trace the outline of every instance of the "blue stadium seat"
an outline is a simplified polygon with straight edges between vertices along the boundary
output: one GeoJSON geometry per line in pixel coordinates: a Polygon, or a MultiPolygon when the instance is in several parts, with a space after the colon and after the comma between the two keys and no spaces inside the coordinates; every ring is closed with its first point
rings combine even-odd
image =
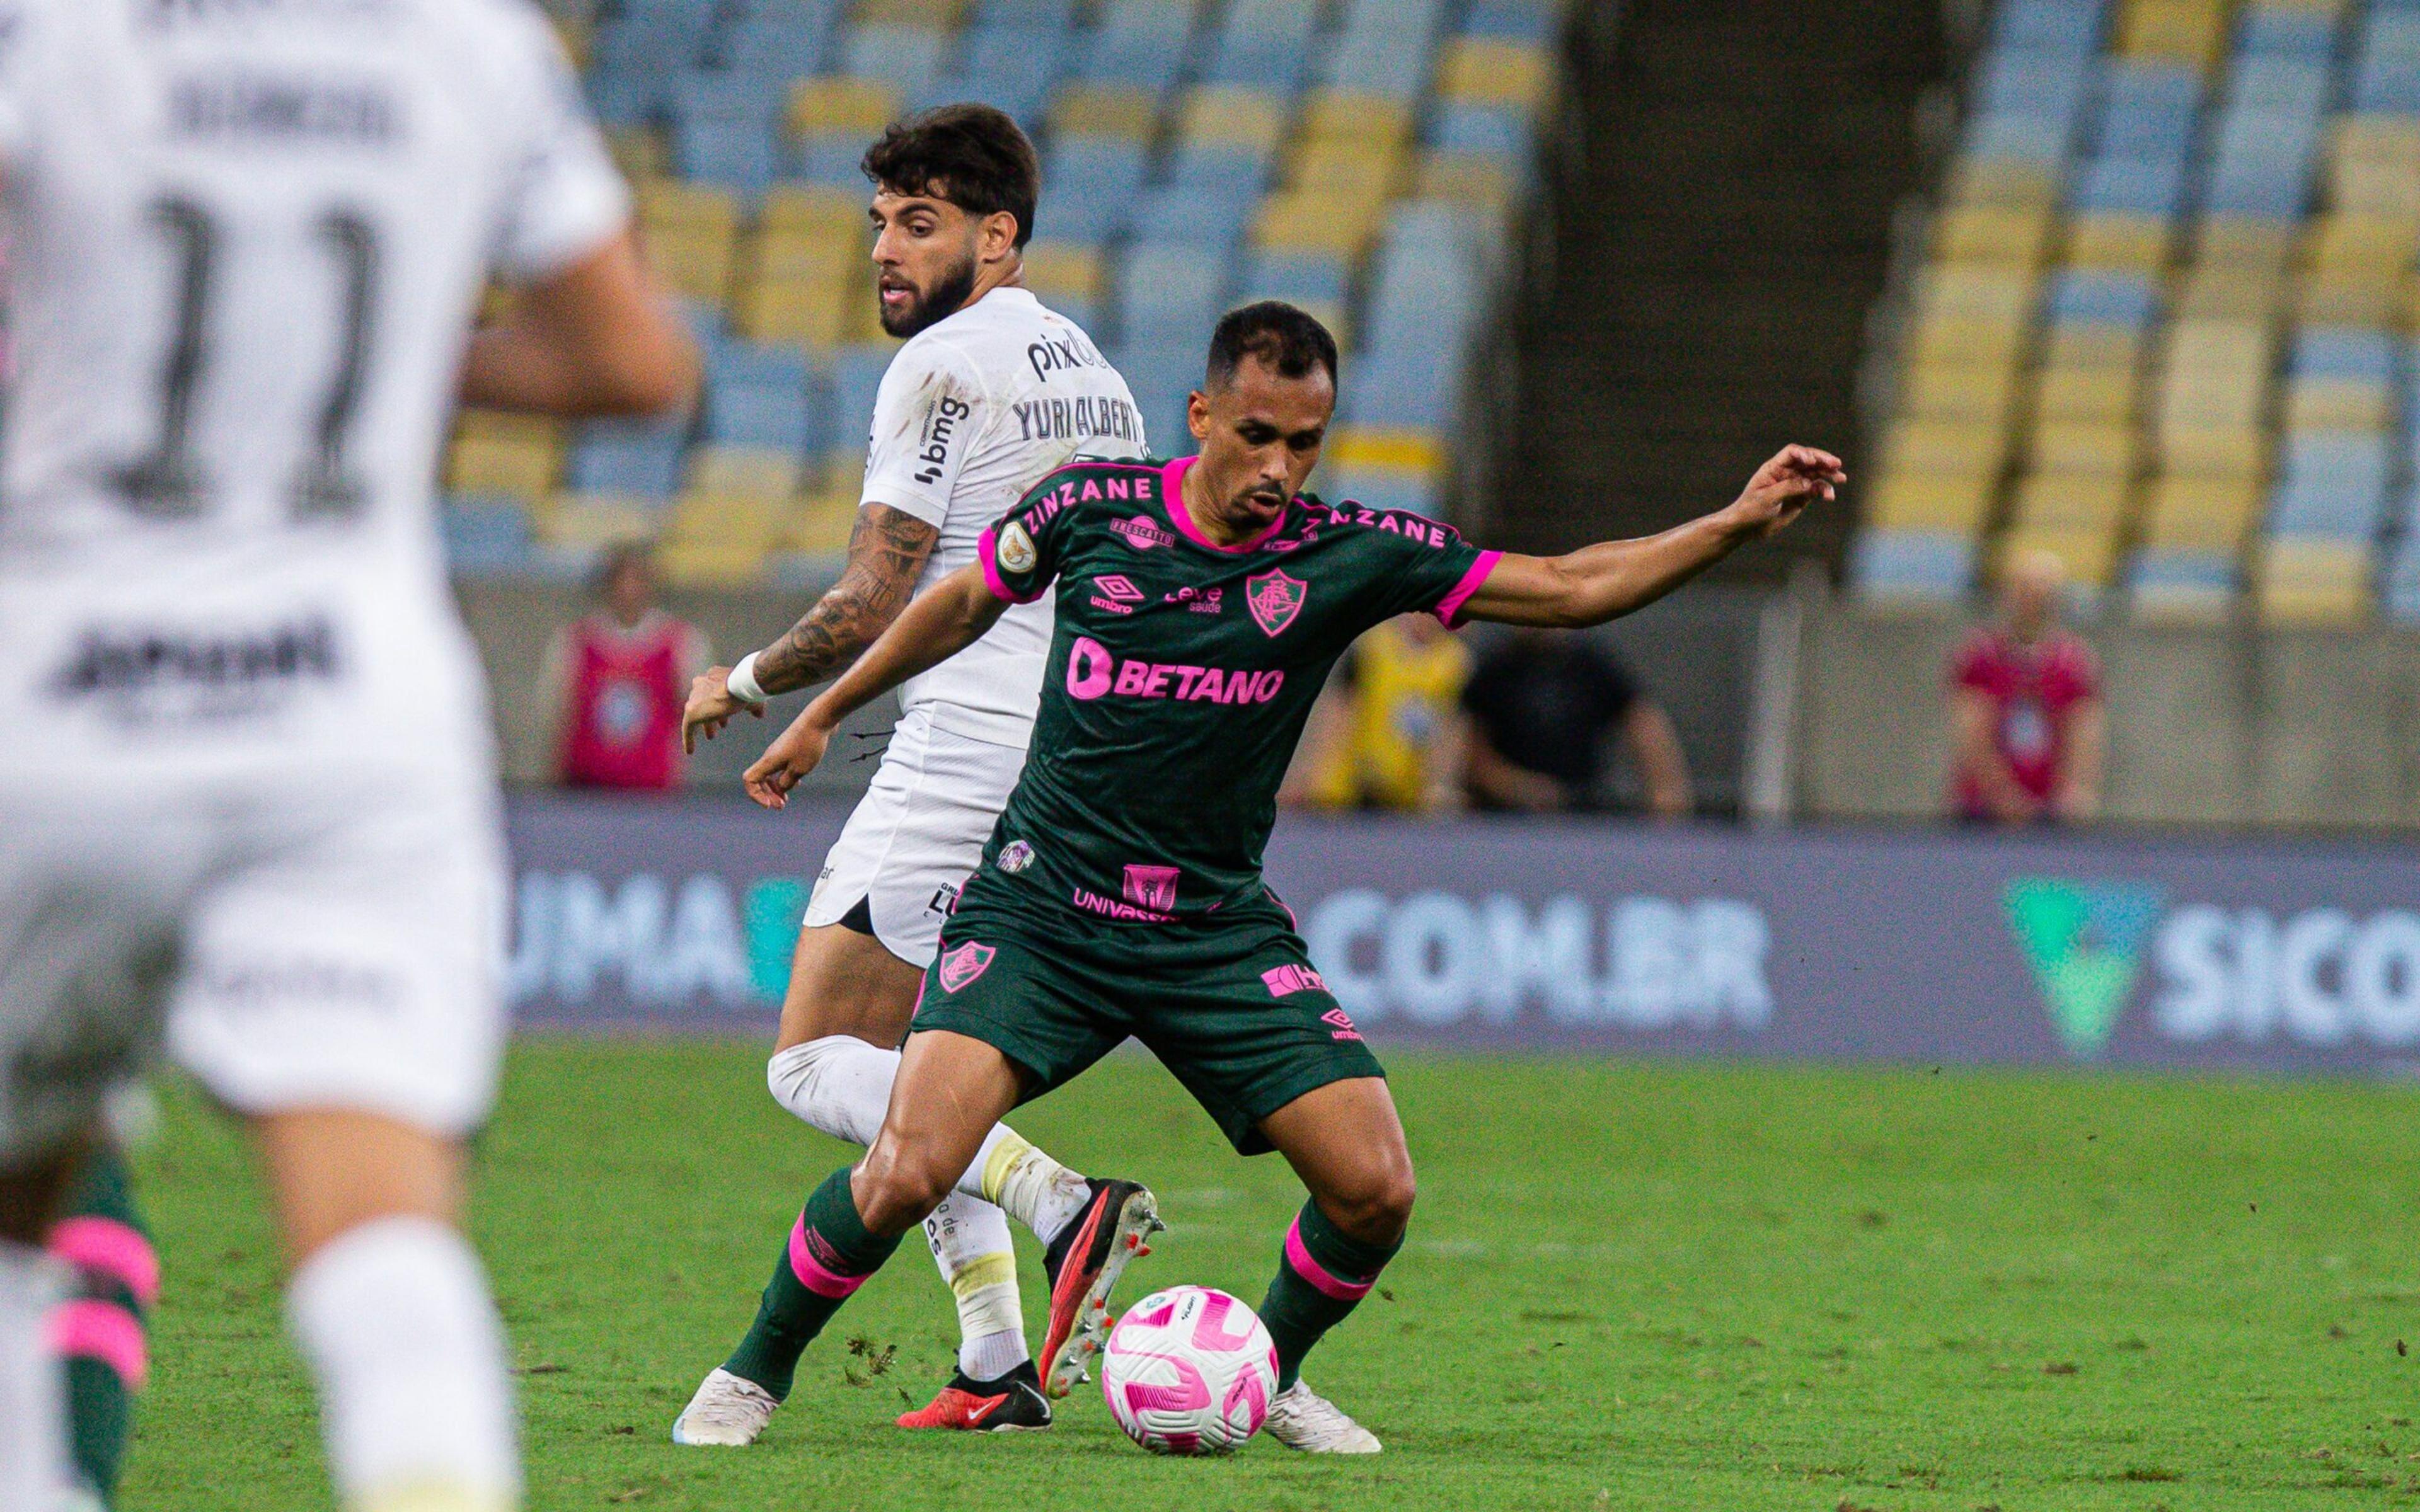
{"type": "Polygon", "coordinates": [[[2075,54],[2091,54],[2099,45],[2105,20],[2105,5],[2100,0],[2010,0],[1999,9],[1993,39],[2002,47],[2075,54]]]}
{"type": "Polygon", "coordinates": [[[1342,29],[1347,33],[1390,31],[1425,38],[1433,37],[1441,27],[1449,0],[1345,0],[1342,29]]]}
{"type": "Polygon", "coordinates": [[[709,387],[704,410],[705,439],[713,444],[782,451],[799,455],[816,453],[809,397],[803,387],[795,390],[745,384],[720,384],[709,387]]]}
{"type": "Polygon", "coordinates": [[[566,482],[576,491],[664,499],[672,498],[678,491],[683,469],[688,425],[686,419],[667,422],[592,422],[583,427],[569,455],[566,482]]]}
{"type": "Polygon", "coordinates": [[[1976,544],[1972,536],[1924,532],[1867,531],[1861,533],[1852,550],[1851,577],[1860,593],[1948,601],[1963,597],[1974,579],[1976,544]]]}
{"type": "Polygon", "coordinates": [[[1229,268],[1225,251],[1189,239],[1176,241],[1140,242],[1130,248],[1120,264],[1114,282],[1119,308],[1118,330],[1124,345],[1202,343],[1225,308],[1229,268]]]}
{"type": "Polygon", "coordinates": [[[915,103],[917,109],[958,100],[971,100],[993,105],[1027,123],[1039,121],[1053,88],[1065,70],[1069,39],[1063,31],[1017,27],[979,29],[964,39],[957,68],[939,79],[915,103]]]}
{"type": "Polygon", "coordinates": [[[1348,28],[1340,38],[1319,69],[1321,82],[1339,90],[1373,95],[1408,101],[1418,99],[1427,87],[1435,71],[1429,32],[1386,27],[1365,29],[1348,28]]]}
{"type": "Polygon", "coordinates": [[[1193,16],[1191,7],[1164,0],[1131,0],[1112,8],[1102,26],[1078,43],[1082,77],[1094,82],[1126,85],[1164,92],[1173,86],[1189,53],[1193,16]]]}
{"type": "Polygon", "coordinates": [[[976,12],[976,24],[985,27],[1013,27],[1070,32],[1074,26],[1078,0],[983,0],[976,12]]]}
{"type": "Polygon", "coordinates": [[[785,0],[780,5],[759,5],[734,20],[709,44],[708,51],[722,67],[780,81],[817,74],[825,69],[841,11],[840,0],[785,0]]]}
{"type": "Polygon", "coordinates": [[[789,390],[804,393],[814,371],[805,353],[795,347],[734,339],[719,343],[706,352],[707,378],[711,384],[789,390]]]}
{"type": "Polygon", "coordinates": [[[947,41],[939,33],[917,27],[877,24],[854,27],[842,38],[838,59],[841,73],[894,84],[905,95],[917,96],[926,90],[940,73],[947,41]]]}
{"type": "Polygon", "coordinates": [[[2395,623],[2406,625],[2420,624],[2420,533],[2412,532],[2408,531],[2397,545],[2381,579],[2381,600],[2386,616],[2395,623]]]}
{"type": "Polygon", "coordinates": [[[1562,25],[1562,7],[1538,0],[1476,0],[1462,24],[1463,35],[1551,48],[1557,43],[1562,25]]]}
{"type": "Polygon", "coordinates": [[[2180,65],[2114,64],[2103,71],[2102,107],[2094,149],[2103,156],[2181,159],[2191,147],[2201,102],[2202,84],[2198,72],[2180,65]]]}
{"type": "Polygon", "coordinates": [[[1147,165],[1143,145],[1119,138],[1063,137],[1057,140],[1045,163],[1043,199],[1036,217],[1040,233],[1052,239],[1094,244],[1125,235],[1141,190],[1147,165]]]}
{"type": "Polygon", "coordinates": [[[1457,373],[1451,368],[1441,370],[1433,354],[1372,349],[1347,366],[1340,418],[1357,426],[1396,429],[1441,428],[1457,386],[1457,373]]]}
{"type": "Polygon", "coordinates": [[[2152,280],[2139,273],[2071,270],[2058,272],[2052,282],[2047,300],[2047,316],[2053,323],[2067,322],[2111,325],[2138,329],[2148,327],[2158,315],[2159,293],[2152,280]]]}
{"type": "Polygon", "coordinates": [[[1352,501],[1373,509],[1401,511],[1435,517],[1440,513],[1441,489],[1437,482],[1420,474],[1403,471],[1342,468],[1326,482],[1330,501],[1352,501]]]}
{"type": "Polygon", "coordinates": [[[1258,195],[1255,190],[1229,188],[1217,189],[1171,185],[1147,190],[1136,207],[1134,231],[1139,238],[1179,237],[1196,240],[1223,256],[1242,237],[1249,224],[1258,195]]]}
{"type": "Polygon", "coordinates": [[[2396,377],[2395,340],[2385,332],[2363,328],[2308,327],[2296,333],[2288,369],[2294,377],[2357,379],[2386,383],[2396,377]]]}
{"type": "Polygon", "coordinates": [[[1299,304],[1345,303],[1350,294],[1351,270],[1343,259],[1326,255],[1263,252],[1249,262],[1243,281],[1244,291],[1256,298],[1282,300],[1299,304]]]}
{"type": "Polygon", "coordinates": [[[880,384],[895,349],[887,346],[852,347],[840,352],[833,364],[833,396],[831,415],[831,446],[851,448],[863,447],[869,437],[880,384]]]}
{"type": "Polygon", "coordinates": [[[1512,109],[1447,102],[1438,111],[1430,130],[1430,145],[1441,150],[1484,154],[1519,162],[1528,161],[1531,151],[1531,127],[1523,116],[1512,109]]]}
{"type": "Polygon", "coordinates": [[[460,576],[497,576],[525,573],[533,565],[533,540],[528,516],[519,501],[473,496],[449,500],[441,517],[442,539],[450,569],[460,576]]]}
{"type": "Polygon", "coordinates": [[[2163,548],[2143,551],[2135,556],[2126,575],[2126,585],[2132,592],[2194,590],[2221,594],[2233,592],[2239,581],[2238,561],[2232,554],[2211,551],[2163,548]]]}
{"type": "Polygon", "coordinates": [[[1163,457],[1189,454],[1196,449],[1186,422],[1187,398],[1202,380],[1207,341],[1207,328],[1183,336],[1139,344],[1122,343],[1106,353],[1126,381],[1142,414],[1151,452],[1163,457]]]}
{"type": "Polygon", "coordinates": [[[1234,143],[1188,143],[1180,147],[1167,167],[1166,181],[1172,186],[1206,190],[1232,197],[1257,196],[1269,180],[1273,154],[1234,143]]]}
{"type": "Polygon", "coordinates": [[[2304,6],[2257,6],[2242,11],[2237,34],[2236,51],[2238,57],[2271,56],[2298,58],[2324,63],[2333,52],[2337,18],[2324,9],[2304,6]]]}
{"type": "Polygon", "coordinates": [[[2089,83],[2088,60],[2078,54],[1996,51],[1987,58],[1974,105],[1978,115],[2027,115],[2071,120],[2083,110],[2089,83]]]}
{"type": "Polygon", "coordinates": [[[673,132],[674,164],[681,177],[729,187],[747,196],[756,196],[784,175],[785,161],[768,123],[706,118],[681,122],[673,132]]]}
{"type": "Polygon", "coordinates": [[[2088,163],[2071,192],[2071,208],[2081,212],[2121,213],[2171,217],[2177,214],[2182,200],[2185,179],[2182,155],[2169,159],[2135,158],[2101,158],[2088,163]]]}
{"type": "Polygon", "coordinates": [[[2229,77],[2225,92],[2228,112],[2257,111],[2288,116],[2316,117],[2325,107],[2331,76],[2328,64],[2323,60],[2266,56],[2242,59],[2229,77]]]}
{"type": "Polygon", "coordinates": [[[1971,119],[1962,147],[1963,154],[1972,158],[2055,163],[2065,162],[2075,132],[2075,117],[2040,115],[1994,115],[1971,119]]]}
{"type": "Polygon", "coordinates": [[[2284,470],[2273,492],[2269,526],[2272,533],[2366,540],[2376,536],[2384,518],[2391,458],[2387,438],[2366,433],[2304,432],[2288,437],[2284,470]]]}
{"type": "Polygon", "coordinates": [[[1279,87],[1290,91],[1298,85],[1312,55],[1311,41],[1317,11],[1311,0],[1239,0],[1230,9],[1214,43],[1205,77],[1211,83],[1279,87]]]}

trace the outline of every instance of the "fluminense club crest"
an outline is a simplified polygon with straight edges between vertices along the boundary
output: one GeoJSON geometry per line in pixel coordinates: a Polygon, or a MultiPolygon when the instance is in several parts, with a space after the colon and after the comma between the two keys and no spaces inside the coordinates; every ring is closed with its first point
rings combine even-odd
{"type": "Polygon", "coordinates": [[[1268,637],[1275,638],[1287,628],[1297,616],[1307,599],[1307,583],[1287,575],[1281,570],[1274,570],[1247,579],[1247,603],[1252,617],[1268,637]]]}
{"type": "Polygon", "coordinates": [[[954,994],[979,978],[996,957],[996,948],[970,941],[944,954],[939,963],[939,978],[944,991],[954,994]]]}

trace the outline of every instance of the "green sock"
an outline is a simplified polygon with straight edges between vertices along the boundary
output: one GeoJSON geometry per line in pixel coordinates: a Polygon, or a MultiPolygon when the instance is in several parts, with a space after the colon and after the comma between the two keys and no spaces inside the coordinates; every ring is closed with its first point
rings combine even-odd
{"type": "Polygon", "coordinates": [[[157,1261],[132,1197],[130,1174],[116,1149],[103,1149],[91,1156],[60,1222],[53,1228],[48,1248],[76,1273],[77,1292],[57,1313],[54,1327],[64,1358],[72,1459],[82,1481],[107,1503],[113,1501],[131,1433],[132,1403],[147,1369],[144,1318],[159,1286],[157,1261]]]}
{"type": "Polygon", "coordinates": [[[1287,1236],[1278,1272],[1258,1311],[1278,1351],[1280,1390],[1291,1388],[1298,1379],[1303,1359],[1321,1338],[1353,1311],[1403,1242],[1382,1246],[1367,1244],[1342,1233],[1311,1200],[1305,1202],[1287,1236]]]}
{"type": "Polygon", "coordinates": [[[850,1295],[892,1256],[901,1239],[877,1237],[865,1230],[849,1188],[850,1168],[844,1167],[826,1180],[810,1196],[762,1297],[754,1323],[723,1367],[783,1400],[792,1389],[799,1357],[850,1295]]]}

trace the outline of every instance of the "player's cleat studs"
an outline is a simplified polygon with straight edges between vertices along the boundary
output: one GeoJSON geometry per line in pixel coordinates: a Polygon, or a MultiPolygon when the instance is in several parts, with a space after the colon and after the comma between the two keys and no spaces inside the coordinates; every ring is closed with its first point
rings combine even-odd
{"type": "Polygon", "coordinates": [[[1107,1303],[1126,1265],[1148,1251],[1147,1239],[1167,1227],[1158,1216],[1156,1198],[1141,1184],[1122,1180],[1092,1181],[1092,1200],[1046,1252],[1045,1264],[1052,1282],[1050,1327],[1041,1357],[1045,1391],[1051,1398],[1063,1397],[1088,1375],[1109,1332],[1107,1303]]]}

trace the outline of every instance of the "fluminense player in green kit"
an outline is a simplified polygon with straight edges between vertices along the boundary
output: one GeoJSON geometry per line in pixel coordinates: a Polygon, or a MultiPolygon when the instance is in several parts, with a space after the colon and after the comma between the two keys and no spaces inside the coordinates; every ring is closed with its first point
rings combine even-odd
{"type": "Polygon", "coordinates": [[[1057,622],[1030,757],[928,971],[881,1134],[857,1167],[837,1171],[809,1197],[788,1256],[801,1314],[801,1346],[950,1191],[989,1129],[1019,1103],[1070,1081],[1130,1035],[1147,1044],[1245,1154],[1280,1150],[1309,1188],[1260,1312],[1278,1348],[1280,1387],[1267,1427],[1282,1442],[1311,1452],[1375,1453],[1378,1440],[1299,1381],[1303,1356],[1363,1298],[1403,1242],[1416,1189],[1404,1134],[1379,1065],[1314,968],[1288,912],[1261,876],[1277,792],[1311,708],[1336,660],[1365,629],[1405,612],[1544,626],[1591,626],[1647,605],[1746,544],[1779,531],[1846,481],[1834,455],[1792,445],[1763,466],[1730,506],[1658,535],[1544,559],[1481,550],[1431,519],[1303,496],[1334,413],[1338,360],[1333,338],[1306,313],[1260,303],[1221,322],[1189,414],[1197,458],[1074,464],[1047,477],[980,541],[978,559],[917,599],[846,674],[813,702],[746,776],[752,796],[773,809],[820,760],[840,720],[881,693],[974,643],[1008,608],[1056,591],[1057,622]]]}

